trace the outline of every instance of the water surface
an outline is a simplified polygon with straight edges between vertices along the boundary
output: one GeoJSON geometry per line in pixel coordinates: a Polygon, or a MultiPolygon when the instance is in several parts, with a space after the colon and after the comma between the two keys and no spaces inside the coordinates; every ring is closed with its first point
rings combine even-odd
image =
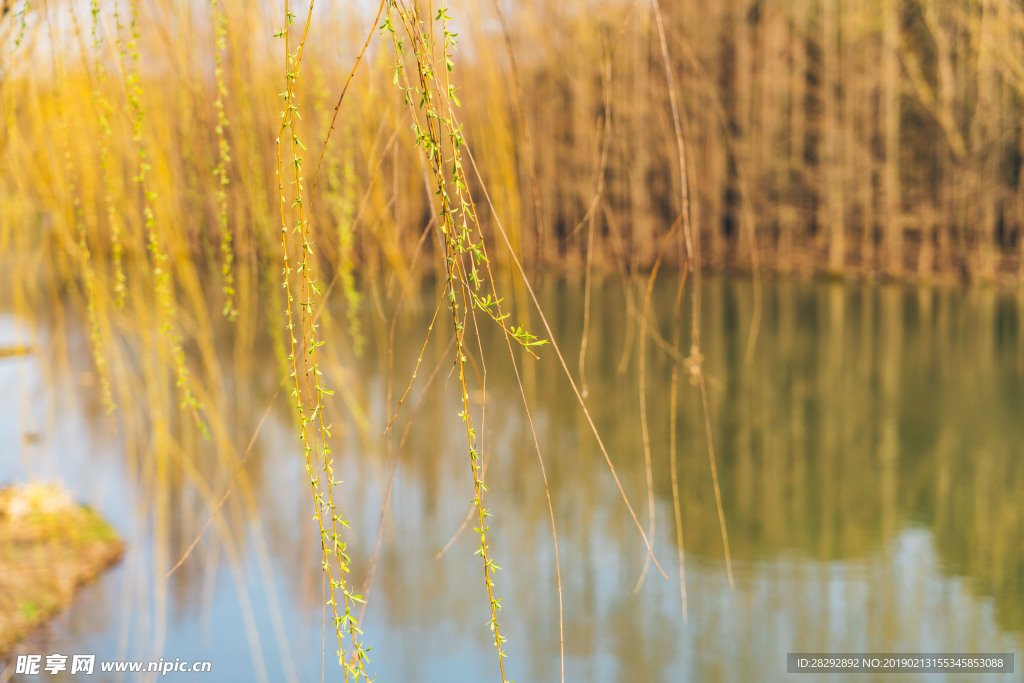
{"type": "MultiPolygon", "coordinates": [[[[701,326],[713,437],[735,580],[729,587],[697,388],[680,380],[678,465],[686,595],[683,612],[669,453],[670,375],[690,345],[672,353],[674,282],[655,288],[650,319],[659,339],[647,341],[642,403],[638,317],[629,315],[624,286],[609,282],[594,291],[585,368],[587,403],[628,496],[668,577],[645,567],[646,549],[550,346],[537,362],[516,356],[547,472],[557,529],[564,610],[565,675],[569,681],[700,681],[783,680],[788,652],[1017,652],[1017,673],[992,680],[1021,680],[1024,622],[1024,345],[1019,298],[995,291],[777,283],[765,285],[759,331],[751,360],[746,359],[754,300],[750,283],[716,280],[704,284],[701,326]],[[650,519],[640,407],[648,417],[654,520],[650,519]]],[[[234,466],[215,457],[185,417],[168,422],[153,416],[152,404],[174,405],[175,396],[132,384],[115,417],[103,414],[83,323],[74,314],[0,312],[0,345],[31,344],[33,354],[0,358],[0,482],[36,477],[57,479],[109,518],[130,543],[125,561],[87,589],[38,647],[57,653],[94,653],[100,658],[211,660],[214,680],[319,680],[326,648],[326,680],[341,680],[329,633],[324,646],[318,549],[308,480],[270,340],[259,335],[252,356],[232,354],[231,342],[243,333],[220,322],[205,363],[219,362],[220,411],[240,453],[267,412],[242,477],[222,512],[179,570],[163,578],[196,536],[233,476],[234,466]]],[[[398,458],[363,629],[377,681],[471,681],[499,680],[473,522],[452,542],[470,510],[472,485],[445,328],[438,329],[390,439],[385,439],[389,319],[366,313],[363,357],[341,351],[327,374],[339,391],[331,407],[355,581],[367,575],[391,459],[398,458]],[[423,383],[436,367],[434,383],[420,402],[423,383]],[[399,450],[414,405],[417,413],[399,450]]],[[[486,383],[472,395],[486,452],[491,553],[504,567],[496,579],[511,678],[522,682],[559,680],[559,599],[550,519],[538,462],[517,381],[501,338],[485,325],[486,383]]],[[[578,382],[583,288],[554,282],[541,291],[555,334],[578,382]]],[[[400,315],[395,337],[392,392],[402,392],[419,352],[435,296],[431,290],[420,307],[400,315]]],[[[159,370],[158,352],[122,339],[123,371],[140,378],[159,370]]],[[[905,680],[969,680],[963,676],[906,676],[905,680]]]]}

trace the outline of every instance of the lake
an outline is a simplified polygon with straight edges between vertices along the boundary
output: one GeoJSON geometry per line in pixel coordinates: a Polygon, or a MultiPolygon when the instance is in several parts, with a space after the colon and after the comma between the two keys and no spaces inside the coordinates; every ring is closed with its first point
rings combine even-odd
{"type": "MultiPolygon", "coordinates": [[[[683,324],[681,351],[672,350],[674,283],[665,275],[653,291],[642,383],[639,314],[646,282],[598,284],[593,293],[585,366],[587,406],[665,575],[645,563],[647,550],[551,346],[540,347],[540,361],[515,355],[546,470],[558,539],[566,681],[784,681],[787,652],[1015,652],[1017,673],[991,679],[1024,681],[1024,302],[1000,290],[778,281],[763,284],[757,337],[748,359],[755,296],[750,280],[713,279],[702,283],[701,336],[712,434],[734,580],[730,587],[711,474],[699,392],[679,369],[677,470],[687,598],[684,617],[669,443],[672,367],[689,354],[689,324],[683,324]],[[646,412],[652,487],[649,494],[641,413],[646,412]]],[[[160,353],[125,336],[119,340],[118,413],[104,414],[84,323],[71,303],[25,314],[12,305],[0,311],[0,346],[32,345],[33,353],[0,358],[0,480],[56,479],[110,520],[127,541],[126,560],[84,590],[33,651],[114,659],[209,660],[212,675],[170,674],[167,679],[305,681],[342,680],[330,629],[324,639],[323,597],[313,504],[300,444],[266,324],[238,330],[218,318],[215,333],[186,350],[220,372],[207,382],[207,405],[235,450],[200,439],[189,418],[177,415],[173,391],[153,390],[160,353]],[[222,510],[179,569],[166,579],[222,498],[257,427],[244,470],[222,510]],[[233,341],[252,338],[252,353],[235,353],[233,341]]],[[[411,301],[397,318],[391,359],[387,292],[367,291],[361,318],[362,355],[350,353],[350,336],[327,339],[338,355],[326,364],[341,486],[335,492],[351,525],[347,540],[357,586],[374,564],[363,628],[376,681],[500,681],[473,520],[461,531],[474,495],[447,326],[438,323],[411,392],[387,438],[389,378],[393,406],[412,373],[437,296],[430,283],[421,301],[411,301]],[[394,471],[376,563],[371,558],[390,472],[394,471]]],[[[486,458],[489,551],[503,567],[495,579],[510,680],[560,680],[559,594],[548,502],[516,375],[503,340],[489,321],[481,320],[480,349],[472,347],[482,385],[470,392],[486,458]]],[[[583,321],[583,287],[551,280],[539,291],[554,333],[577,382],[583,321]]],[[[882,675],[806,675],[799,680],[884,680],[882,675]]],[[[929,674],[899,680],[975,680],[977,676],[929,674]]],[[[343,311],[329,311],[337,329],[347,330],[343,311]]],[[[534,316],[530,331],[546,337],[534,316]]]]}

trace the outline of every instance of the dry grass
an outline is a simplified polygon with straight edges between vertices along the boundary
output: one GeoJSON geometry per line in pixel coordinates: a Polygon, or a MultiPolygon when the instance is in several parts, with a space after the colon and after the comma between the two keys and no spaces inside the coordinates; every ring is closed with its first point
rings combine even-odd
{"type": "MultiPolygon", "coordinates": [[[[1022,99],[1024,95],[1024,10],[1003,0],[956,2],[761,4],[735,0],[719,4],[675,3],[665,9],[665,31],[690,142],[692,204],[707,266],[749,268],[753,253],[777,270],[994,279],[1020,273],[1024,223],[1022,99]]],[[[159,242],[180,270],[185,257],[219,264],[226,305],[276,243],[276,106],[282,66],[274,48],[277,13],[232,1],[190,10],[156,1],[141,3],[133,61],[128,17],[100,7],[95,39],[79,5],[48,3],[32,7],[20,46],[11,50],[21,25],[10,13],[0,26],[4,42],[0,248],[60,249],[77,258],[76,219],[85,224],[101,275],[116,282],[111,256],[123,247],[125,259],[146,254],[145,213],[137,184],[138,149],[132,134],[133,96],[146,116],[140,139],[148,154],[147,184],[159,242]],[[67,160],[52,140],[63,125],[73,143],[67,160]],[[51,54],[49,31],[61,47],[51,54]]],[[[672,125],[649,4],[579,2],[555,5],[528,2],[505,8],[505,34],[491,7],[455,5],[461,44],[456,59],[466,136],[512,242],[530,267],[581,268],[591,233],[596,267],[650,268],[658,240],[680,211],[672,125]],[[516,70],[502,46],[506,37],[515,57],[516,70]],[[577,230],[586,217],[593,229],[577,230]]],[[[329,146],[311,228],[322,262],[349,272],[405,274],[432,211],[408,117],[391,82],[393,61],[386,41],[373,40],[329,146]]],[[[295,98],[304,112],[295,129],[303,140],[321,140],[368,18],[331,6],[314,17],[295,98]]],[[[497,265],[510,264],[503,249],[493,250],[497,265]]]]}
{"type": "Polygon", "coordinates": [[[75,505],[65,490],[52,485],[29,484],[0,490],[0,657],[29,632],[69,605],[76,587],[91,581],[102,571],[118,560],[124,552],[124,546],[110,526],[90,509],[75,505]]]}

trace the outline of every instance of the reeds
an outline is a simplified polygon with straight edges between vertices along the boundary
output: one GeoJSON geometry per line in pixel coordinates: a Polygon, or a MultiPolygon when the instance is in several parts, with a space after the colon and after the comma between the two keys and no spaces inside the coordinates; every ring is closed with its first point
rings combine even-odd
{"type": "MultiPolygon", "coordinates": [[[[766,7],[737,0],[712,6],[679,2],[665,8],[665,29],[691,139],[693,211],[706,242],[706,266],[749,268],[754,255],[775,270],[931,278],[960,275],[991,281],[1020,275],[1024,205],[1021,201],[1024,79],[1019,47],[1024,41],[1024,10],[1002,0],[788,4],[766,7]]],[[[472,57],[459,65],[467,140],[480,142],[480,171],[529,267],[576,268],[582,264],[587,242],[573,229],[587,215],[599,162],[605,166],[603,199],[594,212],[597,267],[650,268],[661,228],[671,222],[675,169],[667,85],[657,75],[656,35],[645,3],[632,12],[630,3],[580,4],[520,4],[489,32],[485,7],[466,10],[477,28],[459,37],[472,57]],[[606,118],[615,132],[603,163],[598,128],[606,118]],[[509,41],[515,61],[492,48],[509,41]],[[603,73],[608,49],[614,54],[609,79],[603,73]]],[[[84,187],[105,188],[112,207],[137,204],[135,188],[118,177],[136,146],[119,133],[145,99],[148,163],[164,166],[168,185],[149,190],[175,202],[173,226],[157,225],[158,242],[196,257],[211,240],[220,243],[225,306],[230,308],[236,242],[265,255],[273,252],[273,228],[265,211],[275,191],[272,113],[267,106],[279,68],[266,50],[272,24],[267,14],[221,0],[204,23],[198,15],[187,22],[162,2],[146,8],[172,27],[211,38],[188,57],[172,35],[146,26],[137,40],[108,13],[87,61],[66,20],[73,6],[53,6],[66,76],[63,96],[71,108],[93,112],[99,153],[76,161],[84,187]],[[216,202],[198,189],[212,171],[216,202]],[[120,84],[105,77],[125,57],[120,84]],[[129,54],[141,38],[146,46],[141,63],[129,54]],[[166,87],[166,82],[188,82],[184,95],[166,87]]],[[[358,100],[338,114],[350,145],[327,149],[328,163],[354,169],[347,202],[359,199],[358,225],[338,231],[337,209],[326,202],[316,209],[314,237],[364,270],[408,267],[430,208],[409,136],[390,137],[404,116],[390,89],[386,53],[377,42],[370,47],[358,100]]],[[[8,42],[3,87],[9,121],[22,131],[56,128],[48,109],[37,107],[57,95],[32,72],[44,59],[31,10],[2,24],[8,42]]],[[[53,220],[48,161],[34,156],[25,136],[6,137],[7,165],[0,178],[5,190],[24,189],[24,206],[37,219],[53,220]],[[12,169],[35,180],[21,186],[12,169]]],[[[326,46],[326,34],[356,47],[362,41],[330,13],[312,28],[309,82],[297,86],[297,97],[312,97],[313,83],[327,84],[349,54],[326,46]]],[[[144,248],[135,232],[122,233],[118,215],[107,212],[91,237],[115,262],[144,248]]],[[[307,110],[308,131],[326,129],[327,109],[307,110]]],[[[498,267],[509,262],[496,251],[498,267]]]]}

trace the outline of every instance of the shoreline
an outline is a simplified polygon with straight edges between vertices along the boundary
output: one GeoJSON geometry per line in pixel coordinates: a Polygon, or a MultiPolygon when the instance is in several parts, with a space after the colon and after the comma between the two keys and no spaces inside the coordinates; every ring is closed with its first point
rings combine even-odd
{"type": "Polygon", "coordinates": [[[110,525],[92,509],[75,503],[65,491],[57,485],[34,482],[0,488],[0,660],[7,658],[15,646],[70,605],[78,588],[92,582],[104,571],[120,560],[124,553],[124,543],[110,525]]]}

